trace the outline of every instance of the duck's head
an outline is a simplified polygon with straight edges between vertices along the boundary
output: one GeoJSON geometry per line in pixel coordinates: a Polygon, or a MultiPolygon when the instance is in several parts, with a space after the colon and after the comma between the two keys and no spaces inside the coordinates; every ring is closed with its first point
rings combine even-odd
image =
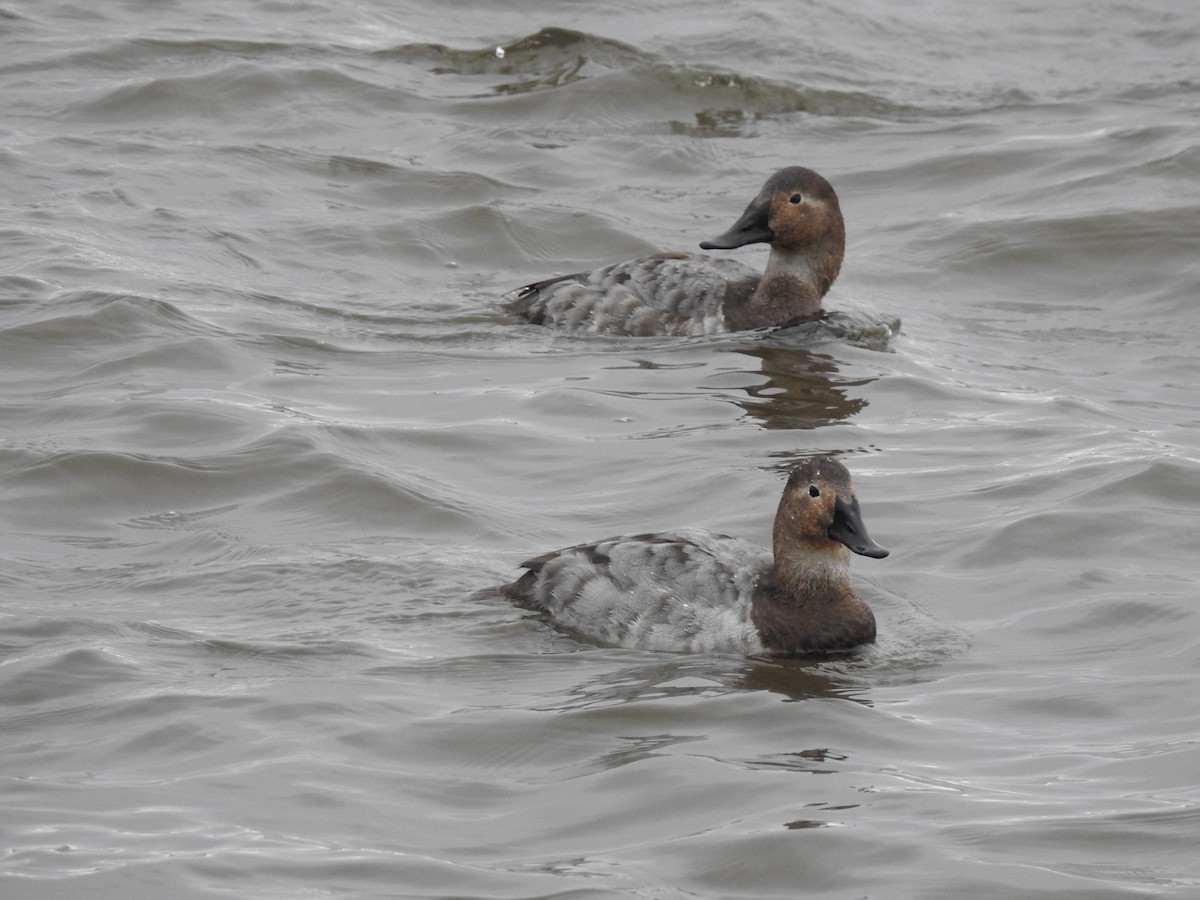
{"type": "MultiPolygon", "coordinates": [[[[818,457],[806,461],[795,468],[791,474],[781,500],[776,522],[776,544],[790,546],[800,543],[815,551],[840,550],[839,543],[857,554],[875,558],[884,558],[890,553],[871,539],[864,525],[848,471],[841,463],[830,457],[818,457]]],[[[777,555],[784,548],[776,546],[777,555]]]]}
{"type": "Polygon", "coordinates": [[[791,166],[780,170],[769,178],[758,195],[729,230],[717,237],[699,244],[702,249],[731,249],[753,243],[764,242],[783,252],[793,253],[819,249],[836,257],[839,267],[844,250],[845,228],[837,196],[831,185],[819,173],[803,167],[791,166]]]}

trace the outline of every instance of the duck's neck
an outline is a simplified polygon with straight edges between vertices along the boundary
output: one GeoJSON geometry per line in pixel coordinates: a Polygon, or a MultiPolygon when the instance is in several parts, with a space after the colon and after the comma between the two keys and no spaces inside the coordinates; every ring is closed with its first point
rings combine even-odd
{"type": "Polygon", "coordinates": [[[775,564],[771,573],[760,581],[754,597],[752,617],[764,645],[775,654],[798,655],[844,651],[875,641],[876,631],[874,617],[869,607],[854,592],[850,581],[849,551],[839,543],[801,554],[784,542],[776,541],[775,564]]]}
{"type": "Polygon", "coordinates": [[[850,578],[850,552],[844,545],[832,540],[823,542],[819,547],[804,543],[785,533],[773,535],[774,579],[779,589],[781,602],[812,607],[836,603],[854,594],[850,578]]]}
{"type": "Polygon", "coordinates": [[[821,302],[840,270],[841,254],[834,246],[816,253],[811,246],[802,252],[790,252],[773,246],[763,276],[748,301],[737,310],[726,310],[732,326],[739,331],[759,327],[782,326],[819,313],[821,302]]]}

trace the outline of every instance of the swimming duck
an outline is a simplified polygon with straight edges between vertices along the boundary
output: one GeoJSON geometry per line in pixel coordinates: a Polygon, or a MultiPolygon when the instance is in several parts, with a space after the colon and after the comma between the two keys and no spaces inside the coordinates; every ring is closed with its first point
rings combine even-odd
{"type": "Polygon", "coordinates": [[[845,229],[836,193],[824,178],[810,169],[794,166],[775,172],[728,232],[700,244],[703,250],[730,249],[763,241],[772,247],[764,274],[733,260],[697,254],[666,253],[536,282],[512,292],[504,310],[531,323],[599,333],[626,335],[699,335],[788,325],[820,312],[821,301],[838,274],[844,255],[845,229]]]}
{"type": "Polygon", "coordinates": [[[889,554],[867,534],[847,469],[833,458],[819,457],[800,464],[791,473],[780,502],[773,526],[773,553],[740,539],[696,529],[618,537],[551,552],[520,564],[528,571],[514,582],[500,587],[499,592],[520,606],[546,613],[556,623],[595,642],[634,649],[688,652],[714,652],[795,656],[844,651],[875,641],[876,627],[872,610],[855,593],[850,581],[849,552],[880,559],[889,554]]]}

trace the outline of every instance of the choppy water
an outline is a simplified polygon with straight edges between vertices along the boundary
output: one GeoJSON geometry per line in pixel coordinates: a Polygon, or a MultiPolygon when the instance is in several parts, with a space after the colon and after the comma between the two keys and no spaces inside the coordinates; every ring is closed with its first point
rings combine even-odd
{"type": "Polygon", "coordinates": [[[0,523],[0,891],[5,897],[944,898],[1200,896],[1200,604],[1200,400],[1197,393],[1200,188],[1200,18],[1190,1],[1015,5],[653,2],[601,4],[34,3],[0,5],[0,523]],[[765,541],[786,466],[812,451],[840,452],[854,474],[868,527],[893,556],[854,569],[880,620],[880,645],[855,659],[823,664],[644,654],[585,646],[519,610],[466,599],[532,553],[625,530],[699,524],[765,541]],[[850,231],[847,264],[825,305],[866,321],[903,320],[896,337],[829,333],[690,340],[577,338],[505,322],[494,310],[498,295],[530,279],[695,243],[728,226],[771,171],[788,163],[815,167],[838,188],[850,231]]]}

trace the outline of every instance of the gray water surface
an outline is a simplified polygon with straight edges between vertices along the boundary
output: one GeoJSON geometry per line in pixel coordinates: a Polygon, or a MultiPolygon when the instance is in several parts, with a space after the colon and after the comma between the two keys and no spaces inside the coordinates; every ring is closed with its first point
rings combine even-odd
{"type": "Polygon", "coordinates": [[[4,898],[410,897],[415,898],[1111,898],[1200,896],[1200,590],[1200,400],[1197,393],[1200,188],[1200,18],[1191,2],[1008,4],[575,3],[71,3],[15,1],[0,5],[0,886],[4,898]],[[879,645],[853,658],[820,663],[641,653],[593,647],[516,608],[470,599],[537,552],[621,532],[699,525],[765,542],[787,467],[812,452],[837,452],[854,474],[866,524],[891,557],[854,560],[857,583],[879,618],[879,645]],[[847,262],[826,303],[849,327],[697,339],[569,336],[503,319],[499,296],[530,280],[696,243],[728,227],[773,170],[794,163],[818,169],[838,189],[849,230],[847,262]]]}

